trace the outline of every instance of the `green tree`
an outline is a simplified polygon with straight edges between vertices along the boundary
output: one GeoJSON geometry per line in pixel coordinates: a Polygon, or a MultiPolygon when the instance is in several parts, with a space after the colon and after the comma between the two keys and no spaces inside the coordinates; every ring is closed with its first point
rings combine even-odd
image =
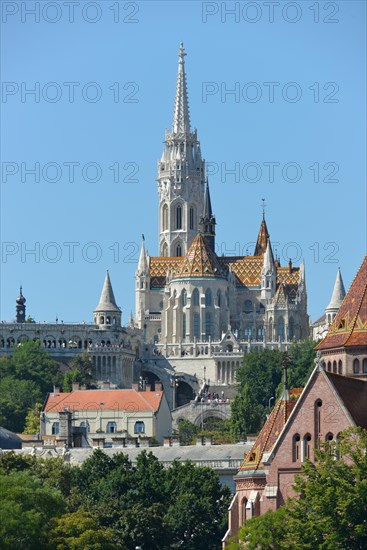
{"type": "Polygon", "coordinates": [[[59,550],[124,550],[124,546],[120,544],[113,530],[108,528],[102,528],[95,517],[89,513],[81,510],[72,513],[68,513],[54,520],[54,526],[51,530],[48,537],[49,547],[59,550]]]}
{"type": "Polygon", "coordinates": [[[171,548],[170,543],[170,534],[163,522],[166,510],[164,504],[160,503],[154,503],[147,507],[140,502],[123,511],[117,523],[117,530],[119,538],[124,545],[129,550],[134,550],[138,546],[152,550],[168,550],[171,548]]]}
{"type": "Polygon", "coordinates": [[[247,382],[241,389],[239,394],[235,396],[231,404],[231,410],[230,427],[233,438],[237,441],[245,437],[249,434],[257,433],[260,429],[263,421],[265,407],[261,404],[257,403],[251,395],[249,385],[247,382]]]}
{"type": "Polygon", "coordinates": [[[47,486],[43,486],[40,480],[28,472],[22,472],[13,472],[6,475],[0,475],[0,492],[1,496],[0,505],[0,532],[1,548],[8,549],[34,549],[46,547],[47,535],[51,525],[51,519],[61,514],[65,508],[61,493],[47,486]]]}
{"type": "Polygon", "coordinates": [[[80,385],[84,385],[89,389],[96,387],[96,382],[93,376],[93,370],[92,363],[88,355],[86,353],[77,356],[70,361],[69,365],[69,369],[65,373],[63,383],[63,391],[68,392],[72,391],[72,383],[79,383],[80,385]]]}
{"type": "Polygon", "coordinates": [[[31,380],[20,380],[10,374],[0,380],[0,425],[9,430],[20,433],[23,432],[24,427],[28,410],[34,408],[37,402],[41,401],[41,392],[37,384],[31,380]]]}
{"type": "Polygon", "coordinates": [[[51,359],[46,350],[42,348],[39,341],[27,341],[16,347],[11,359],[11,363],[14,370],[14,375],[17,379],[24,380],[29,380],[35,382],[43,395],[52,390],[54,384],[59,386],[62,379],[58,363],[51,359]]]}
{"type": "Polygon", "coordinates": [[[25,421],[25,427],[22,433],[29,434],[34,434],[40,431],[40,412],[42,407],[42,403],[36,403],[34,407],[28,409],[28,412],[25,421]]]}
{"type": "Polygon", "coordinates": [[[200,426],[198,426],[185,419],[183,419],[178,422],[178,433],[180,440],[180,445],[192,445],[195,441],[196,436],[198,435],[201,429],[200,426]]]}

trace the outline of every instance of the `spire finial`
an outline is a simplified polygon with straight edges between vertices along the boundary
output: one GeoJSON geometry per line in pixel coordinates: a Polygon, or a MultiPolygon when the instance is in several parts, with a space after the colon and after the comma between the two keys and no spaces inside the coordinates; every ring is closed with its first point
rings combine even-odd
{"type": "Polygon", "coordinates": [[[182,43],[181,42],[178,55],[179,57],[179,63],[177,80],[173,122],[173,133],[190,133],[190,122],[188,100],[187,88],[185,70],[185,64],[184,57],[188,54],[186,54],[182,43]]]}
{"type": "Polygon", "coordinates": [[[260,199],[262,200],[262,210],[263,220],[265,220],[265,210],[266,206],[265,202],[265,198],[260,199]]]}

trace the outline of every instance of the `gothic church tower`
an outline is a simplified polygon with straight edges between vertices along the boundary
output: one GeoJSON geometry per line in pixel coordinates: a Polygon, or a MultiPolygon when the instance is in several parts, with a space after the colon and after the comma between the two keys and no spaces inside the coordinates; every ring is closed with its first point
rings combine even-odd
{"type": "Polygon", "coordinates": [[[178,53],[179,61],[172,131],[166,131],[164,150],[161,159],[158,163],[159,222],[159,256],[184,256],[198,231],[200,218],[204,209],[204,162],[201,156],[200,144],[197,138],[197,129],[191,131],[185,68],[185,59],[186,54],[182,42],[178,53]]]}

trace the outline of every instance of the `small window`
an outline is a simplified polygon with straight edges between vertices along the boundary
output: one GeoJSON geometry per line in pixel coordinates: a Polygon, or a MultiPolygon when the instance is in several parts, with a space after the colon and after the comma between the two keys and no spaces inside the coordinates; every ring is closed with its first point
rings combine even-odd
{"type": "Polygon", "coordinates": [[[353,362],[353,372],[354,374],[358,374],[360,371],[360,363],[358,358],[355,358],[353,362]]]}
{"type": "Polygon", "coordinates": [[[176,229],[180,230],[181,228],[182,230],[182,208],[179,204],[176,209],[176,229]]]}
{"type": "Polygon", "coordinates": [[[107,425],[107,430],[106,428],[107,433],[116,433],[117,429],[117,425],[116,422],[108,422],[107,425]]]}
{"type": "Polygon", "coordinates": [[[192,297],[193,305],[195,306],[199,306],[199,293],[197,289],[196,288],[193,292],[192,297]]]}
{"type": "Polygon", "coordinates": [[[309,459],[310,457],[310,448],[311,436],[310,434],[306,434],[304,437],[303,442],[303,460],[309,459]]]}
{"type": "Polygon", "coordinates": [[[365,373],[366,375],[367,371],[367,358],[364,358],[363,361],[363,373],[365,373]]]}
{"type": "Polygon", "coordinates": [[[333,373],[337,373],[337,363],[334,359],[333,364],[333,373]]]}
{"type": "Polygon", "coordinates": [[[181,244],[178,244],[176,250],[176,256],[178,257],[182,257],[182,249],[181,244]]]}
{"type": "Polygon", "coordinates": [[[205,293],[205,305],[207,306],[211,306],[212,304],[212,294],[210,289],[207,289],[205,293]]]}
{"type": "Polygon", "coordinates": [[[182,325],[182,336],[185,340],[186,334],[186,314],[183,314],[182,325]]]}
{"type": "Polygon", "coordinates": [[[193,230],[194,228],[194,208],[192,207],[190,207],[189,214],[189,226],[190,230],[193,230]]]}
{"type": "Polygon", "coordinates": [[[137,421],[136,423],[135,421],[134,432],[135,433],[145,433],[145,425],[143,421],[137,421]]]}
{"type": "Polygon", "coordinates": [[[253,309],[253,305],[251,300],[245,300],[244,305],[244,309],[243,309],[246,314],[252,313],[253,309]]]}
{"type": "Polygon", "coordinates": [[[300,459],[300,436],[298,433],[293,436],[293,437],[292,459],[294,463],[300,459]]]}
{"type": "Polygon", "coordinates": [[[52,425],[52,435],[58,435],[59,433],[59,422],[54,422],[52,425]]]}
{"type": "Polygon", "coordinates": [[[185,289],[183,289],[181,294],[182,304],[183,307],[187,305],[187,293],[185,289]]]}
{"type": "Polygon", "coordinates": [[[343,361],[339,360],[338,365],[338,374],[342,374],[342,362],[343,361]]]}

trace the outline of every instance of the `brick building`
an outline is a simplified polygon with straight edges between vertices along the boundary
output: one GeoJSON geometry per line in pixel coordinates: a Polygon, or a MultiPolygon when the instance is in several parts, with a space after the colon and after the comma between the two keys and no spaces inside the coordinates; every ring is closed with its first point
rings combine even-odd
{"type": "Polygon", "coordinates": [[[315,451],[321,442],[337,440],[340,432],[349,427],[358,426],[367,429],[367,369],[363,372],[364,366],[367,362],[367,256],[363,262],[344,299],[325,339],[317,347],[316,366],[300,396],[285,391],[281,400],[276,404],[248,454],[246,455],[239,471],[235,477],[236,491],[229,509],[229,528],[223,540],[224,547],[230,537],[235,536],[241,526],[250,518],[264,513],[269,510],[275,510],[284,503],[287,498],[295,495],[293,488],[294,476],[301,471],[302,464],[306,459],[315,460],[315,451]],[[362,371],[356,368],[356,359],[362,367],[362,371]]]}

